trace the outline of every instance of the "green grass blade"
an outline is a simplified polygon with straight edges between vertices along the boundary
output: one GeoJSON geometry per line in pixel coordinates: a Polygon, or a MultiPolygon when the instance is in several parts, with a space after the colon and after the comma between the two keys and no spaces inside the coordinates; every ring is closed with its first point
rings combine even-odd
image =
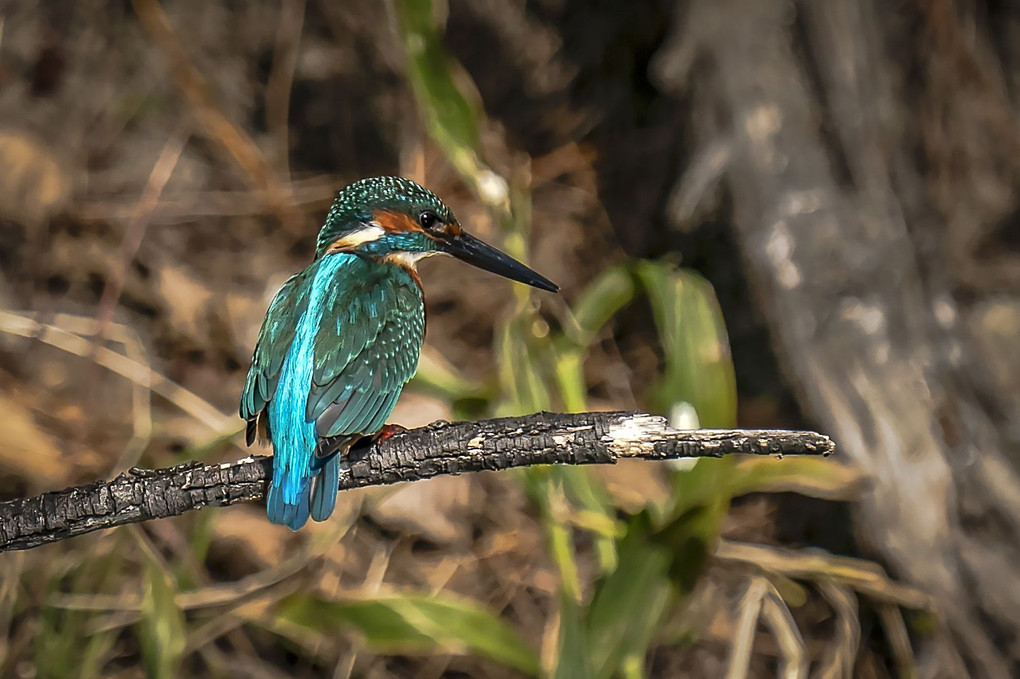
{"type": "Polygon", "coordinates": [[[807,496],[833,500],[845,499],[862,481],[860,473],[848,466],[826,459],[802,457],[787,457],[783,459],[753,457],[741,460],[735,464],[730,479],[733,496],[755,492],[795,492],[807,496]]]}
{"type": "Polygon", "coordinates": [[[102,677],[101,669],[111,654],[116,640],[116,635],[111,633],[89,634],[88,628],[95,616],[85,612],[44,608],[38,619],[38,631],[35,637],[34,659],[33,666],[36,676],[45,679],[52,678],[57,679],[70,676],[83,677],[102,677]]]}
{"type": "Polygon", "coordinates": [[[619,560],[617,567],[601,579],[596,586],[586,617],[587,634],[595,677],[607,679],[622,674],[625,666],[642,668],[645,656],[654,639],[659,623],[672,595],[668,577],[671,559],[668,548],[649,539],[649,522],[645,513],[631,518],[628,533],[618,546],[619,560]]]}
{"type": "Polygon", "coordinates": [[[466,378],[458,373],[456,369],[438,356],[437,352],[426,350],[421,353],[418,369],[408,386],[414,389],[453,402],[465,399],[474,399],[487,400],[491,398],[492,387],[466,378]]]}
{"type": "Polygon", "coordinates": [[[589,469],[582,468],[557,467],[556,472],[569,500],[599,523],[611,529],[593,533],[594,545],[601,573],[609,572],[616,566],[617,558],[615,539],[619,524],[610,497],[602,483],[595,478],[589,469]]]}
{"type": "Polygon", "coordinates": [[[552,674],[555,679],[571,679],[594,676],[590,656],[590,645],[586,636],[583,615],[584,610],[581,604],[564,590],[560,592],[560,625],[555,668],[552,674]]]}
{"type": "Polygon", "coordinates": [[[577,343],[587,347],[601,329],[616,313],[633,299],[635,292],[634,282],[627,266],[619,265],[605,270],[583,291],[572,308],[573,317],[579,332],[574,338],[577,343]]]}
{"type": "Polygon", "coordinates": [[[539,659],[536,651],[524,641],[502,620],[474,602],[446,596],[441,598],[421,595],[396,596],[346,601],[331,601],[304,594],[296,594],[283,601],[277,611],[277,617],[284,627],[307,629],[317,634],[343,630],[356,630],[371,648],[380,652],[444,652],[454,654],[472,654],[487,658],[532,676],[539,673],[539,659]]]}
{"type": "Polygon", "coordinates": [[[552,342],[554,357],[554,375],[565,409],[569,412],[580,412],[587,409],[587,384],[584,373],[584,358],[600,330],[619,310],[634,298],[634,280],[625,266],[615,266],[601,273],[582,293],[573,307],[570,318],[561,335],[554,338],[552,342]]]}
{"type": "Polygon", "coordinates": [[[499,373],[501,389],[505,395],[505,399],[498,409],[497,415],[511,415],[548,410],[552,408],[552,397],[544,381],[540,361],[529,345],[530,322],[527,318],[522,317],[508,320],[503,326],[498,336],[499,373]]]}
{"type": "Polygon", "coordinates": [[[397,0],[395,5],[408,65],[408,76],[428,131],[463,177],[476,187],[480,178],[486,173],[480,165],[477,155],[480,108],[475,97],[468,98],[452,77],[456,64],[448,57],[433,18],[432,0],[397,0]]]}
{"type": "Polygon", "coordinates": [[[649,297],[662,343],[664,358],[664,373],[653,393],[656,410],[665,413],[678,401],[687,401],[695,408],[702,426],[710,428],[730,428],[736,426],[736,382],[723,318],[712,287],[707,281],[695,273],[658,262],[638,262],[637,273],[649,297]]]}
{"type": "Polygon", "coordinates": [[[141,644],[142,658],[148,676],[157,679],[170,679],[180,674],[180,662],[186,643],[185,618],[174,599],[174,589],[169,581],[168,574],[153,564],[146,569],[145,591],[142,602],[141,619],[138,626],[141,644]]]}

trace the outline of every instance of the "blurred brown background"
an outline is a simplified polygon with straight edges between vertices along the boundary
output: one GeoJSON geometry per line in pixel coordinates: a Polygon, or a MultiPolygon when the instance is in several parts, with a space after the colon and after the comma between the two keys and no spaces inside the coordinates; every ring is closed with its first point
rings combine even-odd
{"type": "Polygon", "coordinates": [[[282,281],[309,261],[317,228],[337,188],[364,175],[403,174],[433,187],[473,232],[512,251],[562,286],[562,297],[533,295],[450,260],[423,264],[430,325],[421,370],[393,415],[403,425],[540,410],[638,408],[707,426],[810,427],[834,437],[840,453],[832,461],[706,461],[682,468],[648,465],[460,477],[344,495],[335,519],[294,534],[268,523],[260,506],[213,510],[0,557],[0,673],[4,676],[719,676],[1006,677],[1020,674],[1020,44],[1020,7],[1008,2],[936,0],[653,0],[648,2],[353,0],[58,2],[8,2],[0,8],[0,490],[8,499],[115,475],[130,466],[240,457],[237,396],[265,308],[282,281]]]}

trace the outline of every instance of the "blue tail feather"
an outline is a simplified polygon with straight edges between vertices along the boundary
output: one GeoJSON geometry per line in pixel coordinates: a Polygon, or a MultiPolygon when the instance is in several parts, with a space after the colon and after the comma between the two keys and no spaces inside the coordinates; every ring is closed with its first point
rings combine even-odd
{"type": "Polygon", "coordinates": [[[283,498],[286,494],[279,484],[274,481],[269,488],[267,502],[267,517],[271,522],[287,526],[292,530],[298,530],[311,518],[316,521],[323,521],[329,518],[335,510],[338,495],[340,460],[339,455],[334,455],[324,463],[316,476],[305,479],[295,501],[289,502],[283,498]]]}
{"type": "Polygon", "coordinates": [[[324,521],[332,514],[335,509],[338,494],[340,459],[339,455],[335,454],[323,463],[323,465],[311,488],[311,517],[316,521],[324,521]]]}
{"type": "Polygon", "coordinates": [[[274,523],[284,525],[295,531],[301,528],[307,521],[310,515],[310,484],[306,481],[293,502],[288,502],[285,498],[286,493],[274,479],[269,488],[267,500],[267,518],[274,523]]]}
{"type": "Polygon", "coordinates": [[[270,521],[277,524],[286,524],[286,506],[283,502],[282,497],[282,493],[275,483],[271,483],[268,491],[267,504],[267,516],[270,521]]]}
{"type": "Polygon", "coordinates": [[[306,489],[302,494],[299,504],[295,508],[294,515],[292,521],[288,523],[288,527],[295,532],[302,527],[308,520],[310,513],[310,488],[306,487],[306,489]]]}

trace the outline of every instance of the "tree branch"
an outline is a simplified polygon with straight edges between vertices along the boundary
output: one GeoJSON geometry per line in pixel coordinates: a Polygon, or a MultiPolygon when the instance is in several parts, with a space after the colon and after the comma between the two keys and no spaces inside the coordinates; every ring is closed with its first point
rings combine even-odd
{"type": "MultiPolygon", "coordinates": [[[[441,422],[399,433],[343,463],[339,490],[425,479],[435,476],[543,464],[611,464],[626,458],[657,460],[697,457],[716,457],[736,453],[760,455],[829,455],[834,449],[833,441],[817,433],[776,430],[675,430],[668,427],[664,418],[640,413],[608,412],[573,414],[541,413],[530,416],[455,423],[441,422]]],[[[0,503],[0,551],[25,549],[106,528],[177,515],[196,509],[262,500],[272,469],[272,457],[255,456],[224,464],[187,463],[170,468],[153,470],[133,469],[115,479],[0,503]]]]}

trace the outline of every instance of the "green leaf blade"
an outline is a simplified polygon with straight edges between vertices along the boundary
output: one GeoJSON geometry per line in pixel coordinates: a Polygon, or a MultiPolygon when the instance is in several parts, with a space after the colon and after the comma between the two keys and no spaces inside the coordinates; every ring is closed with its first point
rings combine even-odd
{"type": "Polygon", "coordinates": [[[485,657],[532,676],[539,673],[539,661],[536,651],[502,620],[487,610],[470,601],[452,597],[433,597],[421,595],[394,596],[343,601],[333,601],[301,594],[291,596],[281,604],[276,616],[287,625],[314,630],[317,634],[343,630],[356,630],[370,647],[383,652],[443,652],[460,655],[469,654],[485,657]]]}

